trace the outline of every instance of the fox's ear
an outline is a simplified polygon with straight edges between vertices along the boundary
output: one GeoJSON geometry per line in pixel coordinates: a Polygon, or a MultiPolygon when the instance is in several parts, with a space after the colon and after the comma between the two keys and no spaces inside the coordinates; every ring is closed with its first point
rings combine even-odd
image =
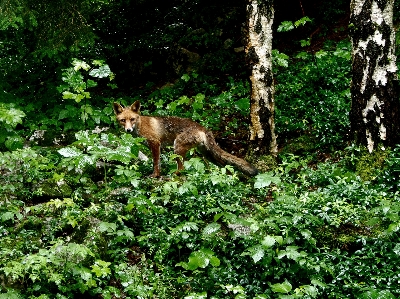
{"type": "Polygon", "coordinates": [[[131,110],[136,113],[139,113],[140,109],[140,101],[138,100],[134,102],[130,107],[131,110]]]}
{"type": "Polygon", "coordinates": [[[123,108],[119,103],[114,102],[113,104],[113,108],[116,115],[120,114],[121,112],[122,114],[123,108]]]}

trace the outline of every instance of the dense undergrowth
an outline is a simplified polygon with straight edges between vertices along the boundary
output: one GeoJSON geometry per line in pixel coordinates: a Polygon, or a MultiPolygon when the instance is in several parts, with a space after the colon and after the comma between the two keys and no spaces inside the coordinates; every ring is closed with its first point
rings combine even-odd
{"type": "MultiPolygon", "coordinates": [[[[400,247],[398,240],[400,201],[397,189],[400,149],[390,151],[384,165],[372,172],[370,181],[362,181],[356,168],[363,162],[362,151],[353,146],[336,153],[326,162],[316,164],[316,156],[281,155],[281,162],[275,170],[258,176],[253,180],[244,179],[235,174],[228,174],[227,169],[205,164],[200,158],[193,158],[186,162],[186,169],[182,176],[168,176],[160,180],[146,178],[142,173],[151,173],[151,162],[128,163],[137,153],[126,151],[126,142],[135,142],[137,149],[146,150],[129,135],[93,134],[81,133],[75,146],[65,147],[58,150],[62,157],[55,150],[39,148],[29,148],[1,154],[2,170],[1,187],[1,276],[4,293],[0,298],[74,298],[99,294],[104,298],[276,298],[398,298],[400,247]],[[57,188],[52,196],[45,188],[57,188]]],[[[175,164],[165,156],[163,164],[173,170],[175,164]]]]}
{"type": "Polygon", "coordinates": [[[138,99],[143,100],[144,114],[177,115],[192,118],[214,131],[218,140],[229,144],[236,153],[243,155],[236,149],[245,146],[249,88],[246,81],[230,77],[218,84],[209,82],[210,76],[190,72],[173,84],[159,89],[150,84],[139,94],[127,97],[113,95],[114,85],[103,80],[113,79],[114,75],[103,61],[84,62],[75,59],[72,67],[64,70],[63,84],[57,87],[64,100],[45,103],[32,101],[26,106],[24,99],[7,94],[0,107],[0,121],[4,124],[0,140],[3,151],[0,155],[0,298],[327,298],[396,298],[400,296],[399,190],[400,148],[377,151],[372,155],[348,142],[349,80],[350,60],[348,44],[344,42],[336,46],[328,45],[315,55],[301,53],[285,67],[277,67],[276,122],[281,148],[276,167],[251,179],[242,176],[229,167],[219,168],[203,160],[193,150],[181,176],[175,176],[174,156],[167,149],[162,156],[163,176],[160,180],[148,178],[152,168],[151,161],[143,158],[150,155],[142,139],[116,132],[111,104],[115,100],[127,105],[138,99]]]}

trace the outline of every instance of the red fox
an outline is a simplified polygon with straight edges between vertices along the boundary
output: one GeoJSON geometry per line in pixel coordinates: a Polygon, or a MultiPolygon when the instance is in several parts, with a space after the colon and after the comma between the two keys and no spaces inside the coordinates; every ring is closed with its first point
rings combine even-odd
{"type": "MultiPolygon", "coordinates": [[[[135,132],[141,137],[145,138],[152,153],[153,159],[153,172],[152,177],[160,177],[160,148],[162,144],[174,145],[174,153],[179,155],[184,159],[188,150],[195,147],[209,160],[214,163],[221,166],[228,164],[234,166],[247,175],[254,176],[258,174],[258,170],[254,166],[242,159],[228,153],[220,148],[217,144],[212,133],[199,124],[189,119],[176,117],[162,117],[140,116],[140,102],[136,101],[131,106],[123,107],[117,103],[113,104],[114,111],[118,122],[124,128],[126,132],[135,132]]],[[[178,172],[184,168],[181,159],[177,159],[177,164],[178,172]]]]}

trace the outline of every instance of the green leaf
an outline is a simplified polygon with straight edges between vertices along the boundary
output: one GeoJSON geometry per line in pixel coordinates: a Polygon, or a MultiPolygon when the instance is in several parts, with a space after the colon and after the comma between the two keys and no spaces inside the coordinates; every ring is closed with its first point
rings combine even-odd
{"type": "Polygon", "coordinates": [[[264,256],[265,252],[264,249],[260,246],[256,246],[252,248],[251,252],[251,256],[253,259],[254,263],[256,263],[261,260],[264,256]]]}
{"type": "Polygon", "coordinates": [[[101,66],[97,69],[94,69],[89,72],[89,75],[93,77],[102,78],[108,77],[112,73],[108,65],[106,64],[101,66]]]}
{"type": "Polygon", "coordinates": [[[326,286],[326,284],[316,279],[312,279],[314,280],[311,280],[311,282],[314,286],[318,286],[322,288],[325,288],[326,286]]]}
{"type": "Polygon", "coordinates": [[[72,63],[74,70],[77,71],[81,69],[81,68],[87,71],[88,70],[90,69],[90,64],[89,66],[86,62],[76,59],[74,59],[72,63]]]}
{"type": "Polygon", "coordinates": [[[307,52],[304,51],[300,52],[294,57],[298,59],[302,59],[304,60],[308,58],[309,56],[309,54],[307,52]]]}
{"type": "Polygon", "coordinates": [[[17,124],[21,124],[22,122],[22,118],[26,116],[24,112],[21,110],[15,108],[10,104],[6,104],[0,103],[0,122],[3,122],[11,126],[11,127],[15,127],[17,124]]]}
{"type": "Polygon", "coordinates": [[[220,260],[216,257],[214,256],[214,252],[207,248],[203,248],[198,251],[195,251],[190,254],[188,263],[186,263],[182,262],[176,265],[181,266],[188,270],[195,270],[200,267],[200,268],[204,268],[208,266],[210,264],[215,267],[218,267],[220,264],[220,260]]]}
{"type": "Polygon", "coordinates": [[[1,213],[1,218],[2,222],[4,222],[8,220],[14,219],[15,212],[14,214],[14,212],[6,212],[2,214],[1,213]]]}
{"type": "Polygon", "coordinates": [[[235,102],[235,106],[243,113],[247,113],[249,111],[250,107],[250,99],[248,98],[242,98],[235,102]]]}
{"type": "Polygon", "coordinates": [[[228,292],[235,294],[245,294],[245,291],[243,287],[239,285],[233,286],[235,285],[226,285],[224,286],[228,292]]]}
{"type": "Polygon", "coordinates": [[[264,237],[263,241],[261,243],[263,246],[268,247],[272,247],[275,243],[276,241],[274,237],[269,235],[265,237],[264,237]]]}
{"type": "Polygon", "coordinates": [[[74,147],[66,147],[59,150],[58,149],[58,153],[65,157],[76,157],[82,155],[82,151],[74,147]]]}
{"type": "Polygon", "coordinates": [[[217,267],[220,266],[220,260],[215,256],[211,256],[209,257],[210,263],[213,267],[217,267]]]}
{"type": "Polygon", "coordinates": [[[316,298],[318,294],[318,293],[317,289],[313,286],[309,285],[303,285],[302,287],[301,285],[301,290],[306,294],[312,296],[310,297],[316,298]]]}
{"type": "Polygon", "coordinates": [[[216,223],[210,223],[212,224],[208,224],[203,230],[203,237],[208,237],[212,235],[213,235],[220,230],[221,226],[220,224],[216,223]]]}
{"type": "Polygon", "coordinates": [[[15,290],[8,290],[7,293],[1,293],[0,295],[0,299],[19,299],[23,298],[23,296],[15,290]]]}
{"type": "Polygon", "coordinates": [[[295,27],[304,26],[307,22],[311,22],[311,19],[309,17],[305,16],[294,23],[295,27]]]}
{"type": "Polygon", "coordinates": [[[92,272],[98,277],[105,277],[110,274],[111,274],[111,269],[108,267],[112,264],[110,262],[106,262],[98,259],[92,267],[92,272]]]}
{"type": "Polygon", "coordinates": [[[189,160],[184,162],[185,169],[194,168],[197,172],[202,173],[204,173],[205,169],[205,166],[203,162],[200,158],[192,158],[189,160]]]}
{"type": "Polygon", "coordinates": [[[102,66],[104,64],[104,60],[94,60],[93,59],[92,64],[98,66],[102,66]]]}
{"type": "Polygon", "coordinates": [[[115,232],[116,230],[116,225],[115,223],[101,222],[100,221],[99,228],[100,232],[115,232]]]}
{"type": "Polygon", "coordinates": [[[394,248],[393,251],[394,251],[396,255],[400,255],[400,243],[397,243],[394,248]]]}
{"type": "Polygon", "coordinates": [[[98,85],[97,82],[96,82],[92,80],[88,79],[86,85],[87,83],[87,88],[89,88],[94,87],[98,85]]]}
{"type": "Polygon", "coordinates": [[[6,142],[5,140],[5,145],[10,151],[14,151],[17,149],[22,149],[23,147],[23,142],[24,140],[20,137],[16,135],[14,136],[7,137],[6,142]]]}
{"type": "Polygon", "coordinates": [[[277,31],[280,32],[286,32],[291,30],[294,29],[294,26],[292,21],[283,21],[278,27],[277,31]]]}
{"type": "Polygon", "coordinates": [[[325,56],[329,54],[327,52],[323,50],[320,50],[316,52],[315,55],[317,58],[320,58],[325,56]]]}
{"type": "Polygon", "coordinates": [[[283,293],[288,294],[292,289],[292,285],[286,280],[285,282],[280,284],[281,283],[271,285],[271,290],[276,293],[283,293]]]}
{"type": "Polygon", "coordinates": [[[190,76],[187,74],[183,74],[181,77],[181,79],[185,81],[186,82],[188,82],[190,80],[190,76]]]}
{"type": "Polygon", "coordinates": [[[275,48],[272,52],[273,62],[280,66],[284,67],[288,67],[289,56],[283,53],[281,53],[277,50],[275,48]]]}
{"type": "Polygon", "coordinates": [[[309,37],[308,39],[302,40],[300,40],[301,47],[303,47],[310,46],[311,44],[311,40],[309,37]]]}
{"type": "Polygon", "coordinates": [[[270,185],[271,183],[278,184],[281,182],[280,178],[275,176],[270,172],[268,173],[263,173],[256,176],[256,180],[254,185],[255,186],[253,187],[258,189],[266,187],[270,185]]]}
{"type": "Polygon", "coordinates": [[[200,293],[192,293],[184,297],[184,299],[207,299],[207,292],[204,292],[200,293]]]}
{"type": "Polygon", "coordinates": [[[312,232],[310,230],[306,229],[302,230],[300,232],[303,237],[307,240],[309,240],[311,238],[312,234],[312,232]]]}

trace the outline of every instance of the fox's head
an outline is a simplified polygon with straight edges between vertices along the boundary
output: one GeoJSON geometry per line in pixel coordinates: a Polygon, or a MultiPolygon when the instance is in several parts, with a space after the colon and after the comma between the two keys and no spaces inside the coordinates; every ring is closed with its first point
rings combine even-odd
{"type": "Polygon", "coordinates": [[[140,103],[141,102],[137,101],[130,106],[126,107],[121,106],[119,103],[113,103],[113,108],[116,115],[116,117],[120,125],[123,126],[126,132],[133,132],[137,127],[138,121],[139,123],[140,113],[140,103]]]}

